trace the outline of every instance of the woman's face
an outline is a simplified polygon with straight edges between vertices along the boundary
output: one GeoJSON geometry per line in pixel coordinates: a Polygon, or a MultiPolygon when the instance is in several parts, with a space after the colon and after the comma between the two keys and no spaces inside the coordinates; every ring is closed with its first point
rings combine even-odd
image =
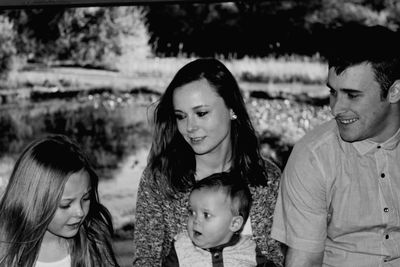
{"type": "Polygon", "coordinates": [[[62,198],[52,220],[48,226],[45,237],[62,238],[70,238],[76,235],[85,218],[89,211],[91,186],[89,174],[85,171],[81,171],[71,175],[65,185],[62,198]]]}
{"type": "Polygon", "coordinates": [[[232,112],[225,104],[223,98],[218,95],[216,91],[205,79],[201,79],[176,88],[173,94],[173,103],[177,126],[180,133],[193,150],[196,155],[204,155],[212,153],[223,156],[227,155],[231,150],[231,118],[232,112]]]}

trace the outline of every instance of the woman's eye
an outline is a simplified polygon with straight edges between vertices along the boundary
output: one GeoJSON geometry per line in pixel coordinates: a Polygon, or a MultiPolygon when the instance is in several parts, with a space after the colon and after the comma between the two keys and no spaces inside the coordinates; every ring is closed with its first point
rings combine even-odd
{"type": "Polygon", "coordinates": [[[208,112],[197,112],[197,114],[200,118],[201,117],[205,116],[208,112]]]}
{"type": "Polygon", "coordinates": [[[175,114],[176,121],[177,120],[182,120],[186,117],[184,115],[180,114],[175,114]]]}

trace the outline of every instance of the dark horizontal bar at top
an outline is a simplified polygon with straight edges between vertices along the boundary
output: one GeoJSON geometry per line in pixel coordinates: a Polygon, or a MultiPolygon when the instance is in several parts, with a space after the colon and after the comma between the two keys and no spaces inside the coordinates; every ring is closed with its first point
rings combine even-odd
{"type": "Polygon", "coordinates": [[[36,8],[40,7],[63,6],[77,7],[94,6],[102,6],[135,5],[142,5],[160,3],[176,3],[180,4],[187,3],[206,3],[229,2],[235,2],[235,0],[227,1],[229,0],[0,0],[0,8],[36,8]]]}

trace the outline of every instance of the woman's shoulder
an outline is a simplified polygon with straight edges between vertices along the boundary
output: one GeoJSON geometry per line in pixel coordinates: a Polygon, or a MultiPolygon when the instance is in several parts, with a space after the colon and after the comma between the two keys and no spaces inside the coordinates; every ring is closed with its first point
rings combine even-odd
{"type": "Polygon", "coordinates": [[[265,178],[266,182],[255,185],[249,185],[253,198],[257,204],[261,200],[267,201],[269,203],[275,203],[278,192],[281,175],[281,171],[279,167],[275,163],[268,159],[263,158],[264,162],[265,170],[265,178]]]}
{"type": "Polygon", "coordinates": [[[271,160],[267,158],[263,158],[265,169],[269,178],[273,178],[280,177],[281,173],[281,169],[279,168],[277,164],[276,164],[271,160]]]}

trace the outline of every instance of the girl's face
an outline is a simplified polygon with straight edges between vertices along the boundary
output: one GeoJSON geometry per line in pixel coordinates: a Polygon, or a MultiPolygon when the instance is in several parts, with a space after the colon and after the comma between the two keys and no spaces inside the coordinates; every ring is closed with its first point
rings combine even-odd
{"type": "Polygon", "coordinates": [[[63,195],[56,212],[52,220],[48,226],[45,238],[47,237],[70,238],[75,236],[89,211],[91,187],[89,174],[83,170],[82,171],[72,174],[69,178],[65,185],[63,195]]]}
{"type": "Polygon", "coordinates": [[[229,153],[231,149],[231,141],[230,137],[231,131],[231,120],[232,110],[228,109],[222,97],[219,96],[216,91],[205,79],[201,79],[176,88],[173,94],[173,104],[178,130],[186,141],[192,148],[196,155],[202,155],[212,153],[216,153],[221,155],[225,155],[229,153]]]}

